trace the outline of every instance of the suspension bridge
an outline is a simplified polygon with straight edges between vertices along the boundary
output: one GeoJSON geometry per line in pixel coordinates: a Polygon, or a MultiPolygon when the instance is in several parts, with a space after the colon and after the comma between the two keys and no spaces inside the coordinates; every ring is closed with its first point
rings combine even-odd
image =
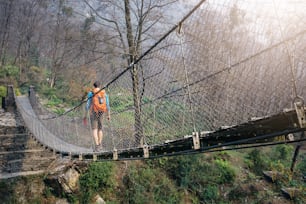
{"type": "Polygon", "coordinates": [[[83,124],[83,119],[86,114],[85,108],[86,100],[58,116],[42,106],[35,92],[35,88],[31,87],[27,96],[14,96],[13,86],[8,89],[18,110],[28,130],[40,144],[55,153],[72,159],[94,161],[144,159],[178,155],[256,147],[270,145],[297,143],[299,148],[305,140],[304,133],[306,128],[304,99],[306,95],[305,83],[306,79],[306,29],[305,3],[288,3],[272,1],[265,1],[260,4],[253,0],[225,1],[200,1],[181,21],[176,24],[159,40],[151,45],[138,59],[125,68],[108,75],[109,79],[103,78],[104,88],[109,95],[111,110],[111,121],[105,120],[103,126],[103,152],[93,152],[93,141],[90,123],[83,124]]]}

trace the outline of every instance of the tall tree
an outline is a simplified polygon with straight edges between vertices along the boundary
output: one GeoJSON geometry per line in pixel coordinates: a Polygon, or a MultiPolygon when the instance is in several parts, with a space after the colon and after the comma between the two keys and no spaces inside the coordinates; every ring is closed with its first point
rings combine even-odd
{"type": "Polygon", "coordinates": [[[0,28],[1,26],[0,33],[0,67],[6,63],[6,57],[8,45],[8,41],[10,33],[10,27],[12,20],[13,10],[14,0],[8,1],[1,0],[0,3],[0,28]]]}
{"type": "MultiPolygon", "coordinates": [[[[131,64],[141,55],[143,47],[147,45],[146,41],[155,37],[154,36],[154,27],[158,25],[164,17],[163,10],[164,9],[177,1],[178,0],[141,0],[105,1],[92,1],[84,0],[85,4],[90,8],[97,17],[97,21],[100,22],[100,25],[109,27],[112,30],[113,34],[117,38],[113,38],[111,42],[115,48],[119,53],[119,55],[124,57],[127,66],[131,64]]],[[[143,137],[143,131],[141,121],[141,103],[142,99],[141,88],[140,71],[141,64],[134,64],[131,70],[133,93],[133,100],[135,111],[135,144],[141,146],[144,144],[143,137]]],[[[160,34],[157,31],[155,34],[160,34]]]]}
{"type": "Polygon", "coordinates": [[[25,81],[27,77],[23,74],[28,72],[29,67],[34,66],[39,66],[39,46],[40,40],[42,36],[42,24],[46,21],[45,12],[45,1],[41,0],[33,1],[25,0],[16,5],[15,19],[14,26],[14,39],[16,52],[14,57],[13,64],[19,65],[20,73],[19,79],[22,81],[22,77],[25,81]]]}

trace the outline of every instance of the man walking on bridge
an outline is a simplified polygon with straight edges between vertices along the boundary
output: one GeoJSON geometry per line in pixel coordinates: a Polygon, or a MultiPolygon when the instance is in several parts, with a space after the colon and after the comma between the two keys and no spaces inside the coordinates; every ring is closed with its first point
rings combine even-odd
{"type": "Polygon", "coordinates": [[[109,121],[110,119],[110,111],[109,100],[108,96],[104,90],[100,88],[100,82],[96,81],[93,85],[93,90],[89,92],[87,96],[88,98],[86,106],[86,110],[91,112],[90,113],[90,120],[93,133],[93,136],[95,144],[94,150],[95,152],[103,150],[102,149],[102,141],[103,137],[102,126],[103,116],[107,111],[107,117],[109,121]]]}

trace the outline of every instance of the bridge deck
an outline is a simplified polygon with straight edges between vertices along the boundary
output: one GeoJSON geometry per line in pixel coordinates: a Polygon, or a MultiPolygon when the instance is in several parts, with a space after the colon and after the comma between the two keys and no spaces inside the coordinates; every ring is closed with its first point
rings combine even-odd
{"type": "Polygon", "coordinates": [[[38,119],[34,120],[37,117],[32,107],[28,98],[29,97],[23,96],[19,96],[17,97],[16,98],[16,102],[20,112],[24,120],[26,125],[29,129],[41,143],[56,151],[60,151],[77,153],[88,153],[92,152],[92,150],[87,148],[80,147],[72,144],[70,144],[60,139],[46,128],[45,128],[43,123],[38,119]]]}
{"type": "MultiPolygon", "coordinates": [[[[195,148],[195,137],[191,135],[178,139],[170,141],[166,141],[162,144],[143,147],[138,147],[130,149],[123,149],[112,151],[95,153],[90,149],[81,147],[65,142],[49,131],[37,117],[27,96],[20,96],[15,99],[20,112],[28,128],[41,143],[58,152],[65,156],[71,155],[71,159],[96,160],[123,160],[147,158],[152,158],[182,154],[186,154],[204,152],[215,150],[220,150],[235,146],[246,146],[252,144],[257,144],[280,140],[276,137],[286,135],[293,133],[304,131],[304,129],[299,127],[297,115],[294,109],[285,111],[281,113],[267,117],[256,119],[240,125],[225,128],[209,133],[198,133],[198,142],[199,146],[195,148]]],[[[281,139],[286,143],[291,141],[287,138],[281,139]]],[[[295,134],[296,138],[293,140],[300,139],[299,134],[295,134]]]]}

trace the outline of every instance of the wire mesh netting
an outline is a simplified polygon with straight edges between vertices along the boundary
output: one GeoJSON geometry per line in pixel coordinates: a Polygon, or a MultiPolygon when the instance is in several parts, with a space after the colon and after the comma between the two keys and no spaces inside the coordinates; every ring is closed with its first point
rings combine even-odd
{"type": "MultiPolygon", "coordinates": [[[[145,144],[152,145],[179,138],[197,131],[214,131],[223,126],[234,126],[248,121],[253,118],[263,117],[281,112],[286,108],[291,108],[293,100],[297,97],[306,98],[305,82],[306,78],[306,3],[302,1],[292,1],[288,0],[276,1],[241,0],[233,1],[228,0],[216,1],[210,0],[203,3],[185,20],[177,25],[175,30],[167,35],[149,52],[117,78],[104,87],[109,97],[112,118],[108,121],[103,115],[103,138],[102,142],[103,150],[110,151],[114,149],[126,149],[141,146],[145,144]]],[[[91,122],[83,120],[85,114],[89,120],[91,112],[85,112],[85,102],[83,105],[76,107],[63,116],[41,121],[45,128],[62,140],[68,143],[91,149],[94,145],[91,122]]],[[[42,119],[50,117],[50,113],[43,112],[37,103],[35,109],[36,114],[42,119]]]]}

